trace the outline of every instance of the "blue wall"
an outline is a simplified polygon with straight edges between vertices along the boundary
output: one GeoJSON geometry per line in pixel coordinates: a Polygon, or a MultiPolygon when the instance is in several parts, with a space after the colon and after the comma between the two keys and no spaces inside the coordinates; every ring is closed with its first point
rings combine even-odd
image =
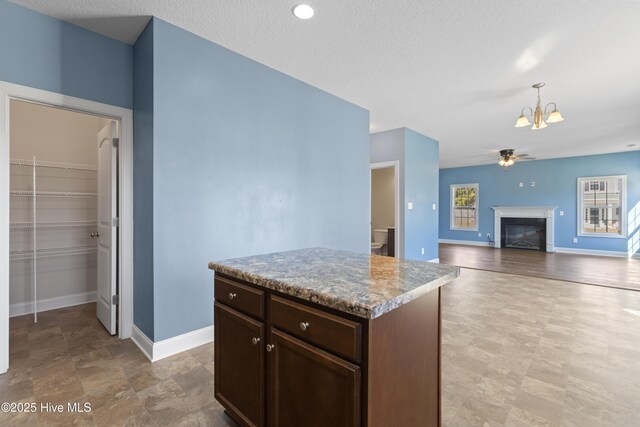
{"type": "Polygon", "coordinates": [[[157,341],[211,325],[213,320],[213,274],[206,267],[210,260],[314,246],[368,252],[369,248],[369,131],[369,113],[365,110],[160,20],[153,18],[153,75],[148,77],[153,79],[153,184],[138,190],[153,192],[153,239],[148,238],[138,249],[153,247],[153,277],[137,277],[144,282],[153,281],[154,326],[153,339],[157,341]]]}
{"type": "Polygon", "coordinates": [[[439,160],[439,146],[438,142],[421,134],[405,128],[405,147],[404,151],[405,159],[405,199],[407,203],[404,204],[405,214],[405,259],[432,260],[438,258],[438,211],[433,209],[432,205],[439,203],[438,190],[439,172],[438,168],[439,160]],[[409,202],[413,202],[413,209],[409,211],[407,207],[409,202]],[[424,247],[424,254],[421,253],[424,247]]]}
{"type": "Polygon", "coordinates": [[[399,244],[403,250],[399,253],[402,258],[428,261],[438,258],[438,211],[431,208],[433,204],[438,204],[438,185],[439,143],[432,139],[407,128],[400,128],[372,134],[370,138],[370,163],[377,163],[395,161],[399,161],[400,216],[398,223],[400,230],[399,244]],[[413,205],[413,209],[407,209],[410,201],[413,205]],[[422,255],[422,248],[426,251],[422,255]]]}
{"type": "Polygon", "coordinates": [[[134,86],[133,98],[134,120],[134,194],[135,198],[134,225],[134,324],[150,338],[154,337],[153,285],[154,265],[153,238],[153,154],[154,135],[153,82],[153,30],[154,24],[153,19],[141,34],[133,48],[134,72],[133,76],[134,86]]]}
{"type": "MultiPolygon", "coordinates": [[[[627,193],[627,211],[640,212],[640,151],[629,152],[600,155],[522,162],[517,163],[506,172],[497,165],[492,165],[445,169],[440,170],[440,238],[473,241],[486,241],[486,233],[493,235],[493,211],[490,206],[501,205],[545,205],[558,206],[555,217],[556,225],[555,243],[557,247],[579,249],[601,250],[627,252],[629,243],[626,239],[578,237],[578,243],[572,243],[577,233],[577,177],[615,175],[627,175],[628,188],[627,193]],[[450,185],[459,183],[479,183],[480,187],[479,231],[450,231],[450,185]],[[521,189],[518,185],[519,181],[525,183],[521,189]],[[564,216],[559,216],[560,210],[564,211],[564,216]],[[535,188],[530,185],[531,181],[535,182],[535,188]],[[483,237],[478,237],[477,232],[481,232],[483,237]]],[[[637,235],[638,230],[635,225],[628,230],[630,236],[637,235]]]]}
{"type": "Polygon", "coordinates": [[[132,47],[128,45],[11,3],[4,0],[0,0],[0,80],[99,102],[128,108],[132,107],[132,47]]]}

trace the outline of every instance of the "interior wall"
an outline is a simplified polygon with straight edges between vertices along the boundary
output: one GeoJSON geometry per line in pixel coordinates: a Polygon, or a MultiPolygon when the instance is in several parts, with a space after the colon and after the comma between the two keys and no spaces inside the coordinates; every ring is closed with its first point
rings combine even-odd
{"type": "Polygon", "coordinates": [[[154,86],[153,39],[154,20],[151,20],[134,45],[134,107],[134,129],[133,160],[134,164],[133,177],[133,187],[135,199],[134,223],[134,323],[149,339],[154,339],[154,240],[153,235],[154,231],[153,188],[154,129],[153,90],[154,86]]]}
{"type": "Polygon", "coordinates": [[[371,219],[372,229],[384,229],[395,226],[395,170],[392,166],[388,168],[374,169],[371,170],[371,219]]]}
{"type": "Polygon", "coordinates": [[[439,218],[438,214],[439,194],[439,142],[409,129],[405,129],[405,225],[406,229],[405,246],[405,258],[427,261],[438,259],[438,226],[439,218]],[[412,203],[412,209],[408,208],[408,202],[412,203]]]}
{"type": "Polygon", "coordinates": [[[153,186],[139,191],[153,191],[153,213],[146,212],[147,218],[153,218],[153,276],[139,279],[153,282],[154,325],[153,340],[158,341],[212,325],[213,275],[207,266],[210,260],[318,246],[363,252],[369,252],[369,188],[368,141],[369,113],[361,108],[162,21],[153,18],[153,76],[153,98],[139,101],[153,103],[153,144],[147,147],[145,155],[153,158],[153,186]]]}
{"type": "Polygon", "coordinates": [[[380,163],[392,161],[398,161],[399,167],[399,201],[400,205],[398,222],[396,230],[397,233],[399,228],[397,256],[404,259],[405,231],[404,223],[405,213],[403,206],[405,206],[405,183],[404,128],[375,133],[370,135],[369,157],[370,163],[380,163]]]}
{"type": "Polygon", "coordinates": [[[486,242],[486,234],[494,235],[493,223],[494,217],[491,206],[507,205],[542,206],[557,206],[555,213],[555,246],[563,248],[612,251],[623,253],[637,253],[640,248],[640,151],[544,160],[518,162],[506,172],[496,164],[480,166],[440,169],[440,202],[441,206],[439,231],[441,239],[447,239],[486,242]],[[628,235],[623,238],[577,237],[577,177],[604,176],[608,175],[627,175],[627,187],[628,235]],[[450,230],[450,184],[479,183],[479,231],[450,230]],[[577,238],[577,243],[573,243],[573,238],[577,238]],[[522,181],[523,187],[518,186],[522,181]]]}
{"type": "MultiPolygon", "coordinates": [[[[20,101],[12,100],[10,104],[10,158],[31,160],[35,155],[38,160],[93,165],[97,165],[97,146],[96,135],[102,127],[102,118],[20,101]]],[[[90,294],[96,291],[96,263],[95,254],[87,254],[38,259],[38,300],[53,299],[82,294],[90,294]]],[[[38,167],[37,172],[37,191],[97,192],[97,172],[46,168],[38,167]]],[[[38,221],[96,220],[95,199],[44,198],[37,201],[38,221]]],[[[13,311],[20,313],[20,306],[33,301],[33,287],[32,260],[15,260],[10,262],[10,302],[13,311]]],[[[93,229],[84,227],[39,228],[37,241],[39,249],[61,247],[85,246],[96,243],[88,236],[93,229]]],[[[33,205],[30,198],[11,197],[10,222],[32,222],[33,205]]],[[[12,190],[32,190],[32,167],[11,166],[11,179],[10,186],[12,190]]],[[[32,228],[11,228],[10,239],[10,250],[32,249],[32,228]]]]}
{"type": "Polygon", "coordinates": [[[132,47],[126,44],[17,5],[4,0],[0,0],[0,50],[0,80],[122,107],[132,108],[132,47]]]}

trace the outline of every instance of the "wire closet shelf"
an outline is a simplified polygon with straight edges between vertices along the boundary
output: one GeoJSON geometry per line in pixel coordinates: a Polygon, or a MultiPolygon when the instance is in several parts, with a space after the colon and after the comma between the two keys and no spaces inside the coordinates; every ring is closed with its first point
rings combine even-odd
{"type": "Polygon", "coordinates": [[[36,187],[37,168],[51,168],[69,171],[88,171],[97,172],[97,165],[91,165],[37,160],[35,155],[32,160],[24,159],[10,159],[10,165],[18,167],[27,167],[32,169],[32,190],[10,190],[10,196],[16,198],[30,198],[32,202],[32,210],[31,221],[18,221],[10,222],[10,229],[14,230],[25,229],[32,229],[32,249],[27,249],[10,251],[10,261],[25,260],[32,260],[33,280],[34,320],[37,324],[38,307],[37,286],[37,259],[67,256],[73,256],[96,253],[97,246],[72,246],[37,249],[37,229],[44,228],[90,227],[98,225],[96,220],[76,220],[38,221],[37,214],[37,199],[96,199],[99,194],[90,192],[46,191],[38,191],[36,187]]]}

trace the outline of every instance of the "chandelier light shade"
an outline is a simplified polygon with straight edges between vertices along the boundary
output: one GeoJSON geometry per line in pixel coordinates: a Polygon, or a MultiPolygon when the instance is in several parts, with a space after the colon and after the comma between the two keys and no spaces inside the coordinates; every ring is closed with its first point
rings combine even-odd
{"type": "Polygon", "coordinates": [[[563,121],[564,119],[558,110],[554,101],[547,104],[543,110],[540,95],[540,89],[546,84],[542,82],[531,86],[536,89],[538,97],[535,109],[528,107],[524,107],[521,112],[521,113],[516,122],[515,127],[525,127],[531,125],[530,118],[531,118],[534,124],[530,128],[534,130],[543,129],[547,127],[547,123],[557,123],[563,121]],[[554,108],[550,112],[548,107],[554,108]],[[529,114],[524,113],[528,110],[529,114]]]}

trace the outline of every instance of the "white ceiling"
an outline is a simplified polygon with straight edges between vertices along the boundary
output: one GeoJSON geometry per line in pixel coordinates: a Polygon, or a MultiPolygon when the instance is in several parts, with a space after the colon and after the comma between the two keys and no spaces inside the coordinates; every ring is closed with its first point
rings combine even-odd
{"type": "Polygon", "coordinates": [[[440,141],[441,167],[480,164],[502,148],[515,148],[539,159],[620,151],[640,148],[640,1],[574,0],[569,1],[467,0],[307,0],[316,10],[314,18],[305,22],[294,18],[290,10],[299,0],[185,0],[13,0],[19,4],[133,44],[151,14],[372,111],[370,131],[375,132],[406,126],[440,141]],[[540,80],[548,84],[542,91],[542,102],[555,101],[566,120],[539,131],[513,127],[522,107],[535,104],[536,94],[530,85],[540,80]]]}

